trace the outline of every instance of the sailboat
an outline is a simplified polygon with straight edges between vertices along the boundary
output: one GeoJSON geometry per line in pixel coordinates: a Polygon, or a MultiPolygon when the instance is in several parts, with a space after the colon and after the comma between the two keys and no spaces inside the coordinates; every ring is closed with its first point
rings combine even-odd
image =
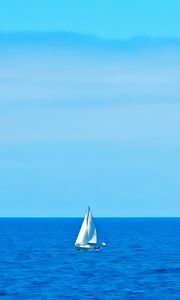
{"type": "Polygon", "coordinates": [[[97,233],[96,228],[94,223],[92,214],[89,206],[88,209],[87,213],[86,213],[81,227],[75,243],[75,247],[79,250],[84,250],[97,251],[103,249],[101,248],[107,244],[103,243],[100,245],[97,244],[97,233]]]}

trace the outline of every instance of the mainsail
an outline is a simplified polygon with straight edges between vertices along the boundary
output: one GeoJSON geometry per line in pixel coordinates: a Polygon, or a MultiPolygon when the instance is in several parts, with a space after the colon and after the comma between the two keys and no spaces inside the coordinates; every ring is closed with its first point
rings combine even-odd
{"type": "Polygon", "coordinates": [[[88,211],[85,216],[79,233],[75,243],[75,246],[84,246],[90,244],[96,244],[97,242],[97,234],[95,225],[93,221],[92,213],[91,212],[89,207],[88,210],[88,211]]]}

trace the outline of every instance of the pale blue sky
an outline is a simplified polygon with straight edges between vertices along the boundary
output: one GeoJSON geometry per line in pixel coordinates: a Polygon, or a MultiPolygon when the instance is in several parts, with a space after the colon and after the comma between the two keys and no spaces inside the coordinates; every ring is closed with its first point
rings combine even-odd
{"type": "Polygon", "coordinates": [[[180,143],[180,87],[180,22],[178,17],[179,1],[91,1],[91,7],[88,1],[28,1],[6,1],[0,1],[0,98],[0,216],[80,216],[90,203],[96,216],[179,216],[180,208],[179,200],[180,190],[180,161],[179,157],[180,143]],[[113,41],[114,37],[120,41],[113,41]]]}

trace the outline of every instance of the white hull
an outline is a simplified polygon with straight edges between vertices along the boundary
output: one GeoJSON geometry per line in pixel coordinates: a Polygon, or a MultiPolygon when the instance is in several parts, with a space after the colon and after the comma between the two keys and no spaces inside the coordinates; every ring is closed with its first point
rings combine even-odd
{"type": "Polygon", "coordinates": [[[76,249],[79,250],[94,251],[99,251],[103,248],[101,246],[91,245],[87,245],[81,246],[75,245],[76,249]]]}

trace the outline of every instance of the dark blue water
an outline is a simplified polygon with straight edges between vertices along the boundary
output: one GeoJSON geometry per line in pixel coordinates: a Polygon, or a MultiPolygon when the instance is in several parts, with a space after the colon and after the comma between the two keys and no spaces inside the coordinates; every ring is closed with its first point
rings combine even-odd
{"type": "Polygon", "coordinates": [[[142,219],[138,218],[112,219],[95,219],[101,241],[107,242],[107,247],[99,252],[80,252],[75,249],[73,244],[81,224],[82,219],[48,219],[0,219],[0,298],[5,299],[118,299],[180,299],[180,218],[142,219]]]}

